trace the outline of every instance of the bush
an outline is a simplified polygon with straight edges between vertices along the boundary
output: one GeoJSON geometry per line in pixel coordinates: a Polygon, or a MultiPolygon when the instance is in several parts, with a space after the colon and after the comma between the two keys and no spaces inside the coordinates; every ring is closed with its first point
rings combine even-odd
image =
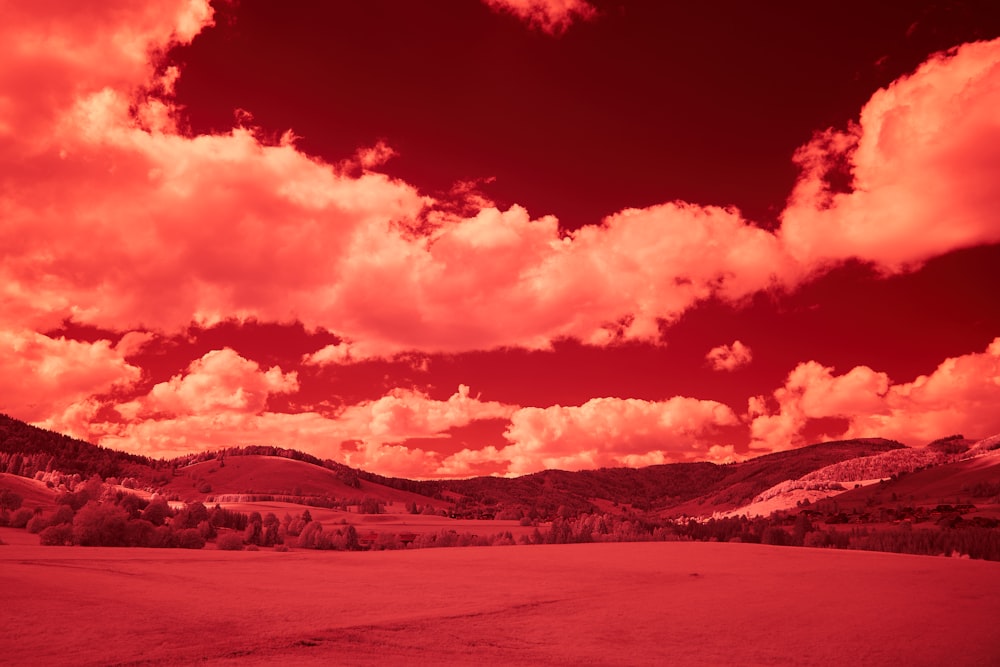
{"type": "Polygon", "coordinates": [[[204,547],[206,542],[205,540],[197,529],[190,528],[178,530],[174,532],[174,543],[178,548],[193,549],[200,549],[204,547]]]}
{"type": "Polygon", "coordinates": [[[49,525],[71,524],[75,515],[75,514],[71,507],[67,505],[59,505],[54,513],[49,520],[49,525]]]}
{"type": "Polygon", "coordinates": [[[52,525],[42,530],[39,535],[41,545],[48,546],[62,546],[71,545],[73,541],[73,530],[71,525],[66,523],[52,525]]]}
{"type": "Polygon", "coordinates": [[[74,542],[83,546],[124,546],[127,542],[127,523],[128,515],[124,510],[116,505],[91,501],[86,504],[75,516],[73,522],[73,532],[74,542]]]}
{"type": "Polygon", "coordinates": [[[156,528],[151,522],[140,519],[128,521],[126,528],[126,545],[134,547],[147,547],[154,546],[156,532],[156,528]]]}
{"type": "Polygon", "coordinates": [[[803,544],[807,547],[822,548],[828,547],[830,544],[827,533],[820,530],[816,530],[805,535],[803,544]]]}
{"type": "Polygon", "coordinates": [[[49,526],[50,522],[41,515],[36,513],[26,524],[26,528],[29,533],[38,534],[43,530],[49,526]]]}
{"type": "Polygon", "coordinates": [[[0,510],[8,509],[13,511],[19,509],[23,502],[23,497],[15,492],[8,490],[0,491],[0,510]]]}
{"type": "Polygon", "coordinates": [[[229,551],[242,550],[244,546],[242,535],[235,532],[227,532],[219,535],[216,541],[217,549],[229,551]]]}
{"type": "Polygon", "coordinates": [[[209,540],[215,539],[217,535],[217,529],[209,521],[205,520],[199,523],[197,529],[201,535],[206,541],[209,540]]]}
{"type": "Polygon", "coordinates": [[[145,509],[141,513],[141,518],[150,522],[156,526],[162,526],[166,518],[171,516],[172,513],[166,501],[161,497],[157,497],[149,502],[145,509]]]}
{"type": "Polygon", "coordinates": [[[32,510],[25,508],[21,508],[13,514],[10,520],[10,526],[14,528],[24,528],[34,515],[32,510]]]}

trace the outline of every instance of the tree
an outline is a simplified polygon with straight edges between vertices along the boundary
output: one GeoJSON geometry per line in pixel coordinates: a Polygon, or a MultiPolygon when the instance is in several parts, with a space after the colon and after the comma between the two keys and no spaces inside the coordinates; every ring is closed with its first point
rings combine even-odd
{"type": "Polygon", "coordinates": [[[141,513],[141,518],[150,522],[155,526],[160,526],[164,525],[165,521],[172,513],[169,506],[165,500],[159,496],[155,496],[141,513]]]}
{"type": "Polygon", "coordinates": [[[301,548],[315,548],[317,535],[322,530],[321,525],[317,522],[310,522],[299,533],[297,541],[297,545],[301,548]]]}
{"type": "Polygon", "coordinates": [[[0,511],[5,510],[9,510],[14,511],[21,507],[24,498],[18,493],[5,489],[5,490],[0,491],[0,511]]]}
{"type": "Polygon", "coordinates": [[[280,534],[280,521],[274,513],[268,513],[264,516],[262,524],[263,528],[262,546],[273,546],[282,542],[280,534]]]}
{"type": "Polygon", "coordinates": [[[116,505],[91,501],[86,504],[75,516],[73,522],[73,534],[74,542],[83,546],[122,546],[126,544],[128,514],[124,510],[116,505]]]}
{"type": "Polygon", "coordinates": [[[263,539],[263,521],[259,512],[254,511],[250,515],[247,527],[244,533],[244,543],[260,546],[263,539]]]}

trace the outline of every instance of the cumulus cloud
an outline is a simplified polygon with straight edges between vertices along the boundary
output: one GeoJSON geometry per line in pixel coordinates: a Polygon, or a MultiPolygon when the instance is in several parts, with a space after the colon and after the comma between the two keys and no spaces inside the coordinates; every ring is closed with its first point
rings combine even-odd
{"type": "Polygon", "coordinates": [[[841,375],[836,375],[833,369],[812,361],[800,364],[789,374],[784,386],[773,393],[778,409],[769,410],[763,397],[751,399],[749,409],[752,436],[756,444],[772,449],[785,449],[802,444],[801,433],[810,420],[833,417],[846,420],[847,428],[830,436],[838,438],[883,437],[918,446],[940,437],[962,432],[974,437],[983,437],[1000,432],[1000,415],[995,408],[1000,402],[1000,337],[984,351],[947,359],[932,373],[908,383],[894,384],[887,375],[860,365],[841,375]]]}
{"type": "MultiPolygon", "coordinates": [[[[451,352],[513,346],[544,348],[563,336],[600,346],[622,340],[658,341],[663,327],[709,296],[736,302],[769,287],[794,285],[817,267],[853,256],[894,264],[966,243],[996,238],[994,181],[994,101],[999,42],[965,46],[953,57],[940,57],[871,99],[857,128],[799,153],[805,172],[777,235],[748,223],[736,210],[678,202],[625,210],[565,235],[551,216],[534,219],[519,205],[502,211],[486,202],[466,215],[451,214],[408,184],[371,170],[393,154],[384,143],[360,151],[349,169],[298,152],[290,132],[276,145],[264,144],[249,127],[213,136],[184,137],[176,132],[169,98],[150,98],[141,92],[149,88],[169,89],[176,71],[157,78],[136,54],[189,36],[211,16],[204,3],[190,2],[146,10],[159,18],[137,36],[129,14],[100,16],[107,24],[95,38],[72,22],[72,12],[50,24],[21,7],[26,29],[7,30],[6,79],[45,60],[39,84],[64,91],[46,98],[46,132],[7,134],[3,140],[18,146],[17,160],[0,158],[2,179],[0,244],[8,250],[0,271],[0,307],[22,327],[44,330],[67,320],[112,329],[173,331],[232,318],[302,323],[336,332],[352,346],[317,352],[306,362],[320,364],[410,351],[451,352]],[[820,196],[822,166],[846,153],[859,186],[852,195],[820,196]],[[70,74],[37,54],[42,33],[70,44],[82,40],[103,46],[74,48],[70,74]],[[72,86],[68,83],[88,57],[113,59],[127,75],[114,75],[101,64],[72,86]],[[895,205],[912,194],[951,206],[895,205]],[[925,116],[933,129],[927,137],[910,130],[925,116]],[[134,46],[110,55],[105,40],[134,46]],[[960,234],[961,242],[942,239],[938,232],[960,234]],[[935,179],[930,190],[919,179],[935,179]]],[[[13,95],[7,106],[28,109],[34,100],[13,95]]]]}
{"type": "Polygon", "coordinates": [[[730,345],[721,345],[711,349],[706,355],[706,359],[714,370],[721,371],[732,371],[747,365],[752,361],[752,353],[751,349],[740,341],[736,340],[730,345]]]}
{"type": "Polygon", "coordinates": [[[953,51],[932,57],[910,75],[875,93],[861,111],[859,122],[846,131],[827,130],[801,149],[795,157],[804,171],[782,216],[781,240],[789,252],[805,266],[818,266],[852,257],[875,263],[890,271],[899,271],[956,248],[1000,241],[1000,227],[996,223],[996,211],[1000,209],[1000,189],[995,188],[1000,172],[1000,73],[1000,40],[962,45],[953,51]],[[849,171],[853,178],[853,192],[832,193],[826,175],[832,170],[849,171]]]}
{"type": "Polygon", "coordinates": [[[514,413],[505,435],[511,444],[501,450],[500,455],[509,461],[508,472],[518,474],[533,472],[547,468],[571,470],[628,465],[644,465],[727,456],[734,451],[714,443],[711,438],[719,427],[737,424],[737,418],[729,407],[717,402],[684,397],[675,397],[664,401],[648,401],[636,399],[598,398],[574,407],[523,408],[514,413]]]}
{"type": "Polygon", "coordinates": [[[308,412],[293,414],[270,411],[266,403],[269,396],[298,391],[296,373],[287,373],[277,366],[265,369],[229,349],[213,350],[191,364],[186,371],[152,387],[147,394],[115,407],[125,420],[93,424],[87,435],[102,445],[158,456],[170,456],[249,443],[262,443],[298,449],[351,465],[390,474],[406,474],[416,477],[426,477],[441,465],[438,453],[399,445],[408,439],[444,437],[450,429],[465,426],[476,420],[508,417],[516,408],[501,403],[481,400],[464,384],[446,400],[431,399],[426,393],[396,388],[379,399],[346,406],[331,414],[308,412]]]}
{"type": "MultiPolygon", "coordinates": [[[[734,210],[679,202],[626,210],[565,235],[554,217],[534,218],[518,205],[502,211],[484,200],[457,214],[403,182],[374,171],[394,153],[384,144],[361,150],[345,163],[331,164],[299,152],[289,131],[278,144],[263,142],[249,126],[216,135],[189,137],[178,132],[170,92],[179,71],[157,71],[151,55],[191,38],[212,21],[206,0],[44,4],[16,0],[5,3],[0,41],[0,334],[17,354],[5,356],[0,394],[14,416],[80,428],[99,413],[101,394],[135,381],[141,373],[125,361],[153,336],[229,319],[294,322],[334,332],[347,342],[306,355],[303,364],[322,365],[396,354],[401,351],[452,352],[518,346],[543,349],[562,336],[601,346],[624,340],[659,341],[661,329],[705,298],[738,301],[775,285],[791,286],[829,265],[855,256],[895,271],[957,247],[1000,240],[996,219],[1000,134],[1000,40],[968,45],[938,57],[871,97],[855,127],[821,133],[796,156],[803,172],[776,234],[756,227],[734,210]],[[129,333],[113,348],[109,342],[79,343],[42,335],[66,321],[129,333]],[[825,175],[836,165],[852,171],[854,192],[830,193],[825,175]]],[[[333,443],[354,439],[377,447],[511,409],[464,396],[436,402],[421,394],[396,393],[333,418],[315,414],[283,415],[266,412],[266,396],[296,391],[295,373],[265,369],[224,349],[120,409],[134,424],[94,424],[95,431],[128,447],[183,451],[214,437],[258,441],[285,428],[333,443]]],[[[685,435],[707,447],[700,426],[724,425],[733,419],[727,407],[687,398],[653,406],[603,399],[575,408],[530,408],[515,414],[504,451],[516,473],[548,461],[555,465],[673,460],[681,451],[656,419],[668,415],[702,415],[685,435]],[[637,417],[633,437],[619,413],[637,417]],[[577,452],[562,432],[579,435],[577,452]],[[604,434],[598,443],[580,423],[604,434]]],[[[893,429],[911,404],[869,369],[844,377],[809,365],[815,389],[791,376],[778,412],[756,406],[755,437],[769,442],[798,432],[801,422],[855,401],[898,401],[869,414],[893,429]],[[859,382],[863,397],[848,400],[841,388],[859,382]]],[[[491,0],[491,4],[553,33],[594,14],[581,0],[491,0]]],[[[356,455],[409,465],[434,460],[433,454],[363,449],[356,455]]],[[[485,453],[441,465],[474,465],[485,453]]],[[[913,387],[911,393],[930,402],[928,389],[913,387]]],[[[938,423],[945,424],[944,409],[931,411],[938,423]]]]}
{"type": "Polygon", "coordinates": [[[100,340],[92,343],[62,338],[52,338],[29,330],[5,330],[0,327],[0,404],[5,412],[29,422],[45,423],[50,417],[60,423],[64,421],[77,422],[81,416],[96,411],[93,396],[124,388],[140,379],[142,370],[129,364],[122,353],[114,348],[109,340],[100,340]]]}
{"type": "Polygon", "coordinates": [[[190,365],[185,373],[176,375],[169,380],[155,385],[146,396],[118,406],[118,412],[128,418],[139,418],[160,414],[175,416],[206,414],[212,415],[224,412],[257,413],[264,410],[268,397],[273,394],[297,392],[298,388],[296,372],[284,373],[277,365],[265,371],[255,362],[246,359],[231,349],[225,348],[208,352],[190,365]]]}
{"type": "Polygon", "coordinates": [[[596,16],[596,9],[585,0],[484,0],[487,5],[496,11],[502,11],[512,14],[533,27],[554,35],[561,34],[574,22],[578,20],[587,20],[596,16]]]}

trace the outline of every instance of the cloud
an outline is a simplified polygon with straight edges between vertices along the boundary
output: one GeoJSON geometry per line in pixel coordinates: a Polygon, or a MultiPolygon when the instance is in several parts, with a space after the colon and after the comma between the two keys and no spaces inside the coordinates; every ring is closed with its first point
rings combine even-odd
{"type": "MultiPolygon", "coordinates": [[[[516,346],[543,350],[563,336],[602,346],[624,340],[659,341],[662,329],[698,303],[711,297],[737,302],[764,289],[793,286],[821,266],[855,255],[893,265],[959,245],[996,238],[994,180],[993,103],[1000,42],[965,46],[952,57],[940,57],[871,99],[856,130],[804,147],[799,158],[805,171],[777,234],[755,227],[735,210],[675,202],[623,211],[566,234],[553,216],[534,219],[519,205],[501,211],[486,201],[459,215],[403,182],[372,171],[393,152],[385,143],[361,150],[346,164],[330,164],[299,152],[291,131],[277,144],[262,143],[251,128],[192,138],[177,133],[170,96],[150,97],[143,90],[169,90],[177,71],[154,75],[152,66],[137,55],[189,37],[210,19],[208,8],[196,2],[151,6],[133,25],[131,13],[101,15],[87,20],[105,22],[95,36],[76,25],[72,9],[50,21],[19,5],[25,30],[7,30],[5,83],[23,68],[46,67],[40,84],[63,92],[46,98],[7,96],[17,110],[4,122],[20,124],[22,117],[49,124],[37,132],[11,132],[3,140],[19,149],[0,158],[2,180],[0,244],[9,250],[0,269],[0,307],[10,321],[41,332],[68,320],[113,330],[182,331],[194,322],[206,325],[228,319],[293,322],[334,332],[350,345],[316,352],[305,363],[322,364],[397,354],[402,351],[455,352],[516,346]],[[823,197],[821,173],[832,160],[851,159],[858,187],[854,194],[823,197]],[[71,45],[72,58],[44,59],[36,46],[43,39],[71,45]],[[893,197],[901,193],[953,203],[903,207],[893,197]],[[934,129],[926,137],[907,129],[925,117],[934,129]],[[102,60],[87,71],[87,58],[108,59],[119,66],[108,68],[102,60]],[[44,113],[28,114],[30,105],[44,105],[44,113]],[[817,229],[834,240],[820,245],[817,229]],[[954,244],[940,235],[957,234],[954,244]]],[[[570,3],[544,6],[560,17],[578,6],[570,3]]]]}
{"type": "Polygon", "coordinates": [[[155,385],[146,396],[118,406],[118,412],[128,419],[142,418],[154,415],[184,416],[193,415],[213,415],[226,412],[245,413],[259,413],[265,409],[268,397],[273,394],[293,393],[298,390],[297,373],[285,373],[276,366],[264,371],[257,363],[244,358],[230,348],[211,351],[190,364],[185,374],[177,374],[169,380],[155,385]]]}
{"type": "Polygon", "coordinates": [[[564,33],[574,21],[581,20],[588,20],[596,16],[596,9],[585,0],[483,0],[493,11],[501,11],[509,13],[533,27],[553,35],[564,33]]]}
{"type": "Polygon", "coordinates": [[[413,390],[397,389],[378,399],[347,407],[336,416],[339,422],[353,425],[359,440],[379,442],[399,442],[410,438],[429,437],[443,434],[452,428],[467,425],[473,421],[508,417],[517,408],[502,403],[481,401],[478,396],[471,396],[469,386],[460,385],[457,392],[444,401],[430,399],[426,394],[413,390]]]}
{"type": "Polygon", "coordinates": [[[713,370],[722,371],[732,371],[747,365],[752,361],[752,353],[751,349],[740,341],[736,340],[730,345],[721,345],[711,349],[706,355],[706,359],[713,370]]]}
{"type": "Polygon", "coordinates": [[[887,375],[860,365],[841,375],[836,375],[833,369],[812,361],[800,364],[789,374],[784,386],[773,393],[778,409],[770,412],[762,396],[750,400],[751,434],[756,444],[772,449],[787,449],[802,443],[802,431],[812,419],[842,418],[848,426],[830,436],[836,438],[885,437],[915,446],[961,431],[973,437],[984,437],[1000,432],[1000,415],[995,408],[1000,402],[1000,337],[983,352],[945,359],[931,375],[918,377],[910,383],[894,384],[887,375]]]}
{"type": "MultiPolygon", "coordinates": [[[[776,234],[754,226],[735,210],[677,202],[625,210],[566,234],[553,216],[535,219],[520,205],[501,210],[481,198],[460,213],[420,193],[414,186],[374,171],[394,153],[385,143],[362,149],[343,163],[331,164],[298,151],[291,131],[275,144],[263,141],[250,126],[193,138],[179,133],[170,92],[179,71],[157,71],[154,55],[191,38],[212,21],[207,1],[46,3],[6,2],[0,38],[0,326],[5,345],[0,396],[13,416],[83,430],[101,411],[104,393],[134,384],[141,372],[125,360],[153,336],[229,319],[294,322],[331,331],[347,342],[306,355],[305,365],[340,363],[409,351],[455,352],[516,346],[540,349],[565,336],[600,346],[624,340],[659,341],[662,329],[705,298],[739,301],[770,287],[790,287],[830,265],[854,257],[897,271],[954,248],[1000,240],[998,225],[1000,41],[970,44],[935,58],[871,98],[854,127],[822,133],[796,155],[803,172],[776,234]],[[52,339],[41,334],[67,321],[125,334],[117,346],[52,339]],[[853,172],[854,192],[834,194],[827,185],[829,170],[842,167],[853,172]]],[[[513,415],[504,454],[513,473],[548,463],[569,467],[688,457],[679,437],[702,447],[695,455],[712,456],[706,433],[735,419],[726,405],[686,398],[654,403],[601,398],[575,408],[526,408],[521,412],[459,393],[443,402],[405,389],[334,415],[268,413],[267,396],[296,391],[297,376],[220,349],[149,393],[119,406],[130,423],[91,423],[96,438],[138,451],[174,452],[269,438],[294,446],[299,435],[336,454],[346,439],[365,443],[353,457],[399,465],[479,466],[492,451],[437,462],[435,453],[384,449],[489,415],[513,415]]],[[[842,377],[816,364],[793,371],[773,413],[755,403],[754,436],[765,443],[792,439],[807,420],[854,408],[871,421],[852,421],[852,428],[926,431],[949,424],[947,409],[935,407],[931,389],[972,379],[941,369],[905,396],[876,371],[858,368],[842,377]],[[927,416],[904,421],[920,405],[927,416]]],[[[492,2],[553,34],[595,12],[586,2],[492,2]]],[[[977,411],[971,424],[989,425],[988,415],[977,411]]]]}
{"type": "Polygon", "coordinates": [[[302,360],[303,365],[321,367],[336,365],[346,365],[363,361],[381,358],[386,350],[373,351],[367,344],[355,344],[343,341],[339,343],[328,345],[314,352],[303,355],[302,360]]]}
{"type": "Polygon", "coordinates": [[[1000,174],[1000,77],[1000,40],[966,44],[952,51],[932,57],[913,73],[876,92],[861,111],[859,122],[846,131],[827,130],[797,152],[796,160],[804,170],[783,214],[780,236],[786,249],[802,264],[816,267],[853,257],[878,264],[888,271],[901,271],[954,249],[1000,241],[1000,227],[996,223],[996,213],[1000,208],[1000,190],[995,186],[1000,174]],[[853,177],[853,192],[835,194],[828,186],[828,172],[847,169],[853,177]]]}
{"type": "Polygon", "coordinates": [[[0,329],[0,402],[4,412],[30,422],[42,423],[48,418],[65,414],[67,410],[78,414],[93,402],[88,402],[91,397],[127,387],[141,378],[141,370],[127,362],[124,356],[107,340],[99,340],[93,343],[50,337],[32,331],[0,329]]]}
{"type": "Polygon", "coordinates": [[[211,24],[212,10],[206,0],[152,0],[140,3],[123,0],[92,2],[42,4],[28,0],[9,0],[4,3],[4,20],[0,28],[0,144],[9,159],[40,149],[58,149],[58,141],[51,135],[62,114],[79,99],[108,88],[129,91],[149,84],[153,77],[151,54],[171,43],[191,40],[203,27],[211,24]]]}
{"type": "Polygon", "coordinates": [[[597,398],[575,407],[523,408],[514,413],[504,437],[512,443],[500,451],[500,455],[510,462],[507,472],[521,474],[552,468],[574,470],[683,461],[723,454],[724,448],[712,450],[712,436],[719,427],[737,424],[737,418],[730,408],[718,402],[684,397],[675,397],[664,401],[655,402],[635,399],[597,398]]]}
{"type": "Polygon", "coordinates": [[[147,394],[116,406],[122,421],[94,423],[85,435],[105,446],[156,456],[172,456],[242,444],[269,444],[292,448],[385,474],[409,474],[416,477],[427,476],[440,466],[439,454],[397,444],[410,439],[443,437],[453,428],[465,426],[479,419],[507,418],[517,407],[479,399],[463,384],[447,400],[436,400],[421,392],[397,388],[378,399],[347,406],[332,413],[305,412],[296,414],[269,411],[268,397],[298,391],[297,375],[275,366],[266,370],[228,348],[212,351],[191,363],[186,371],[152,387],[147,394]]]}

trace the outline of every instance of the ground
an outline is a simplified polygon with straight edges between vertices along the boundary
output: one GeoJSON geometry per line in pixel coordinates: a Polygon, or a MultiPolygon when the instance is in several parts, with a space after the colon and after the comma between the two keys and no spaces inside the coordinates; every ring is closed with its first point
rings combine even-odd
{"type": "Polygon", "coordinates": [[[1000,664],[1000,640],[994,622],[1000,614],[1000,563],[936,557],[714,543],[651,543],[459,548],[357,553],[297,551],[228,552],[35,546],[25,532],[2,529],[0,553],[1,626],[0,653],[9,664],[139,665],[152,664],[258,665],[273,664],[558,664],[567,665],[834,664],[977,665],[1000,664]]]}

